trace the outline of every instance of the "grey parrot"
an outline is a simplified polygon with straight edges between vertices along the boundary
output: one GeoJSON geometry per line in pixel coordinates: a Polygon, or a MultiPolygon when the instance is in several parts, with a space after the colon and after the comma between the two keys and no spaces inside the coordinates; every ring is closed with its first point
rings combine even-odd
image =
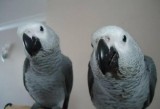
{"type": "Polygon", "coordinates": [[[151,103],[153,99],[156,85],[157,77],[156,68],[154,62],[151,57],[144,55],[141,50],[137,43],[131,36],[131,35],[121,28],[116,26],[107,26],[101,28],[94,33],[91,40],[91,44],[93,48],[93,52],[92,52],[88,67],[88,84],[90,96],[94,106],[98,109],[146,109],[151,103]]]}
{"type": "Polygon", "coordinates": [[[33,22],[23,25],[18,28],[17,33],[20,38],[21,39],[24,46],[24,50],[26,55],[26,60],[25,58],[23,69],[24,85],[26,89],[29,93],[31,97],[35,100],[35,105],[34,103],[31,109],[45,108],[43,109],[67,109],[72,88],[73,80],[72,63],[70,59],[61,53],[59,42],[59,38],[56,34],[49,26],[44,23],[36,22],[33,22]]]}

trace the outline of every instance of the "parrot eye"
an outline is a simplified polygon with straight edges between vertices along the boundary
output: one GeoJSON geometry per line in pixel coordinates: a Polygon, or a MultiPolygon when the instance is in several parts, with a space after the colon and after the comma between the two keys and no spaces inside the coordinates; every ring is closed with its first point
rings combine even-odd
{"type": "Polygon", "coordinates": [[[41,25],[40,27],[40,31],[43,32],[44,30],[44,29],[41,25]]]}
{"type": "Polygon", "coordinates": [[[122,40],[124,41],[122,42],[126,42],[127,40],[126,35],[124,35],[122,40]]]}

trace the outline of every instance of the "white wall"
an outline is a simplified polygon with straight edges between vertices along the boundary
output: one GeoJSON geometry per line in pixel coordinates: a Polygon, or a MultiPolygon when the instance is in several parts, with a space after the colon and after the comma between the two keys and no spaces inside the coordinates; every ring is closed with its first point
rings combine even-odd
{"type": "Polygon", "coordinates": [[[10,22],[18,19],[23,18],[30,16],[32,16],[40,14],[44,14],[46,9],[46,0],[1,0],[0,3],[0,24],[7,22],[10,22]]]}
{"type": "Polygon", "coordinates": [[[1,49],[4,44],[7,43],[14,43],[14,45],[7,60],[3,63],[0,59],[0,109],[3,109],[4,105],[9,102],[14,103],[12,104],[27,105],[32,105],[33,103],[34,102],[25,89],[23,83],[23,74],[22,70],[23,62],[25,58],[24,51],[22,47],[22,44],[17,36],[16,32],[16,28],[12,28],[10,27],[15,27],[20,23],[32,20],[41,19],[41,15],[45,15],[46,11],[46,0],[0,0],[0,52],[1,54],[1,49]]]}
{"type": "MultiPolygon", "coordinates": [[[[160,48],[159,50],[160,34],[159,35],[160,29],[159,30],[160,21],[160,0],[71,0],[63,1],[57,0],[48,1],[48,24],[59,34],[61,43],[61,47],[63,52],[70,57],[73,63],[74,73],[74,84],[73,88],[70,102],[69,109],[94,109],[90,99],[88,91],[87,80],[88,64],[92,50],[90,44],[91,43],[90,38],[92,33],[97,29],[103,26],[108,25],[116,25],[120,26],[129,32],[138,42],[144,53],[152,57],[155,61],[157,67],[158,81],[160,78],[160,73],[159,75],[160,69],[160,48]]],[[[160,82],[159,80],[156,89],[156,93],[153,101],[149,109],[159,109],[160,105],[160,94],[157,92],[160,92],[160,82]]]]}
{"type": "Polygon", "coordinates": [[[33,104],[33,101],[28,94],[24,87],[23,82],[23,74],[22,70],[23,66],[23,62],[25,58],[24,52],[22,47],[22,43],[20,43],[20,38],[19,40],[16,34],[16,29],[11,29],[13,30],[9,30],[1,32],[0,33],[0,38],[1,36],[0,43],[0,47],[1,47],[6,43],[14,43],[14,44],[11,51],[10,51],[8,59],[6,59],[4,63],[0,60],[0,108],[3,109],[4,105],[10,102],[14,104],[18,104],[29,105],[33,104]]]}

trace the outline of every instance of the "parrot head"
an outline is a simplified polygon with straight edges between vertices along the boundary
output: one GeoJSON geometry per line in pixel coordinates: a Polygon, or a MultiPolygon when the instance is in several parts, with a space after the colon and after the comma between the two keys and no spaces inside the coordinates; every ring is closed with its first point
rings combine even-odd
{"type": "Polygon", "coordinates": [[[134,75],[136,70],[137,71],[140,70],[141,66],[141,64],[139,63],[143,62],[144,59],[143,54],[140,49],[136,42],[130,35],[130,34],[125,31],[121,28],[116,26],[106,26],[108,27],[104,27],[96,31],[93,35],[91,44],[93,48],[93,50],[95,54],[97,64],[103,75],[105,75],[108,73],[109,73],[114,77],[118,79],[118,78],[127,76],[128,75],[134,75]]]}
{"type": "Polygon", "coordinates": [[[32,22],[27,24],[26,24],[19,27],[17,31],[18,36],[22,39],[24,47],[25,47],[25,50],[27,54],[27,56],[32,57],[33,57],[44,52],[47,52],[53,50],[54,48],[59,46],[59,39],[53,30],[45,24],[44,23],[36,22],[32,22]]]}

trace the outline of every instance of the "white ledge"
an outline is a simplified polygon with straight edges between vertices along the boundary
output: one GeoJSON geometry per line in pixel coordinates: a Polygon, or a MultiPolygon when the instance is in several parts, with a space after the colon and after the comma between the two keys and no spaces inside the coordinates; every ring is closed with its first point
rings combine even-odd
{"type": "Polygon", "coordinates": [[[37,14],[32,16],[25,17],[11,21],[5,22],[0,24],[0,31],[8,30],[9,29],[16,28],[20,25],[25,24],[23,23],[34,21],[38,21],[42,22],[46,21],[46,14],[42,13],[41,14],[37,14]]]}

